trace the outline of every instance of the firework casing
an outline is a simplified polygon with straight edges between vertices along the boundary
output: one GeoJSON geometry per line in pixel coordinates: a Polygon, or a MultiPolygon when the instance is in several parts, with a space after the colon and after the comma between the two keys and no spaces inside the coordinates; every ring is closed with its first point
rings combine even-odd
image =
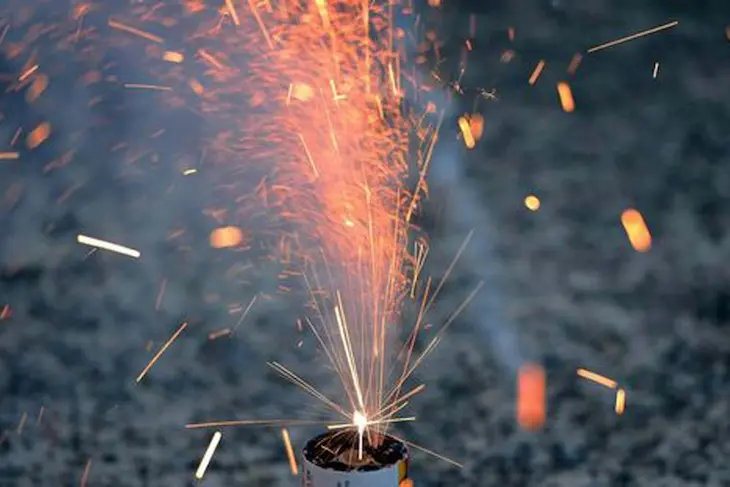
{"type": "Polygon", "coordinates": [[[396,455],[392,455],[388,462],[357,469],[346,469],[329,465],[324,465],[316,460],[319,453],[318,447],[324,434],[309,441],[305,447],[302,454],[303,476],[302,487],[399,487],[408,477],[408,455],[407,448],[400,442],[391,438],[390,440],[397,443],[396,455]]]}

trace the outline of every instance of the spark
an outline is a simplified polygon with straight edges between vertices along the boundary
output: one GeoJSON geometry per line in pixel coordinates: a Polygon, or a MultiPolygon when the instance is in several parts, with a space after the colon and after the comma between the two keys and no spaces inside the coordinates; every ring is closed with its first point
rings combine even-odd
{"type": "Polygon", "coordinates": [[[541,203],[538,197],[534,195],[529,195],[524,199],[524,203],[527,208],[532,211],[536,211],[540,209],[541,203]]]}
{"type": "Polygon", "coordinates": [[[677,21],[673,21],[668,23],[652,28],[605,43],[591,48],[586,51],[591,53],[633,40],[659,32],[676,26],[680,23],[677,21]]]}
{"type": "Polygon", "coordinates": [[[240,20],[237,12],[234,5],[233,4],[232,0],[225,0],[226,7],[232,18],[234,23],[236,26],[240,26],[240,20]]]}
{"type": "Polygon", "coordinates": [[[127,25],[112,19],[109,19],[108,22],[109,27],[135,35],[153,42],[162,44],[164,42],[162,38],[134,27],[127,25]]]}
{"type": "Polygon", "coordinates": [[[22,82],[29,78],[29,77],[39,69],[39,65],[35,64],[30,68],[20,75],[22,76],[19,77],[19,81],[22,82]]]}
{"type": "Polygon", "coordinates": [[[544,369],[538,365],[528,364],[519,369],[518,379],[517,417],[519,425],[528,430],[537,430],[545,423],[546,415],[546,382],[544,369]]]}
{"type": "Polygon", "coordinates": [[[576,53],[571,60],[571,61],[568,67],[567,71],[570,75],[574,75],[578,68],[583,58],[583,57],[580,53],[576,53]]]}
{"type": "Polygon", "coordinates": [[[167,279],[165,278],[162,282],[160,286],[155,305],[155,310],[159,310],[165,293],[167,283],[167,279]]]}
{"type": "Polygon", "coordinates": [[[210,462],[215,452],[222,437],[222,433],[220,431],[216,431],[213,435],[207,448],[196,471],[195,475],[196,479],[201,480],[204,476],[210,462]]]}
{"type": "Polygon", "coordinates": [[[168,86],[157,85],[147,84],[140,84],[128,83],[123,85],[125,88],[134,89],[143,89],[159,91],[172,91],[172,88],[168,86]]]}
{"type": "Polygon", "coordinates": [[[134,249],[95,238],[80,234],[76,237],[78,243],[110,251],[135,258],[140,258],[140,252],[134,249]]]}
{"type": "Polygon", "coordinates": [[[615,389],[617,386],[617,382],[613,380],[599,374],[587,370],[580,367],[577,371],[577,375],[583,378],[591,381],[611,389],[615,389]]]}
{"type": "Polygon", "coordinates": [[[178,64],[183,62],[184,60],[184,56],[182,53],[173,51],[165,51],[163,55],[163,60],[171,63],[175,63],[178,64]]]}
{"type": "Polygon", "coordinates": [[[82,475],[80,483],[80,487],[86,487],[90,473],[90,472],[92,461],[91,459],[88,459],[84,469],[82,475]]]}
{"type": "Polygon", "coordinates": [[[468,149],[473,149],[475,146],[475,139],[471,131],[469,120],[465,116],[461,116],[458,120],[458,124],[462,134],[465,145],[468,149]]]}
{"type": "Polygon", "coordinates": [[[560,82],[557,86],[559,96],[562,108],[567,113],[572,113],[575,109],[575,104],[570,86],[565,82],[560,82]]]}
{"type": "Polygon", "coordinates": [[[298,476],[298,467],[295,455],[293,449],[292,444],[288,430],[286,428],[282,428],[282,437],[284,442],[287,455],[290,467],[291,472],[293,476],[298,476]]]}
{"type": "Polygon", "coordinates": [[[532,73],[528,81],[528,82],[531,86],[535,85],[535,84],[540,76],[546,64],[544,60],[540,60],[537,64],[532,73]]]}
{"type": "Polygon", "coordinates": [[[187,326],[185,321],[155,355],[152,359],[142,371],[137,378],[136,381],[138,383],[145,377],[148,372],[157,361],[167,349],[187,326]]]}
{"type": "Polygon", "coordinates": [[[276,426],[291,425],[301,426],[326,424],[326,421],[311,421],[286,419],[260,420],[257,419],[253,420],[237,420],[217,421],[197,423],[190,423],[185,425],[185,429],[202,429],[228,427],[241,426],[276,426]]]}
{"type": "Polygon", "coordinates": [[[195,174],[197,173],[197,169],[187,169],[183,171],[183,175],[186,176],[190,175],[195,174]]]}
{"type": "Polygon", "coordinates": [[[645,221],[640,212],[634,209],[626,209],[621,216],[621,221],[630,243],[635,250],[639,252],[646,252],[651,249],[652,242],[652,238],[645,221]]]}
{"type": "Polygon", "coordinates": [[[209,333],[208,338],[210,341],[217,339],[221,337],[226,336],[231,334],[231,329],[229,328],[225,328],[220,330],[219,330],[209,333]]]}
{"type": "Polygon", "coordinates": [[[27,420],[27,413],[23,412],[22,416],[16,429],[16,434],[21,435],[23,431],[25,424],[27,420]]]}
{"type": "Polygon", "coordinates": [[[659,68],[659,62],[655,62],[653,70],[652,77],[654,79],[656,79],[658,74],[659,68]]]}
{"type": "Polygon", "coordinates": [[[619,388],[616,393],[615,404],[615,412],[620,415],[624,412],[625,408],[625,404],[626,394],[624,389],[619,388]]]}
{"type": "Polygon", "coordinates": [[[15,160],[19,159],[20,156],[19,152],[0,152],[0,160],[15,160]]]}
{"type": "Polygon", "coordinates": [[[0,312],[0,320],[9,319],[12,315],[12,310],[10,306],[11,305],[5,304],[0,312]]]}

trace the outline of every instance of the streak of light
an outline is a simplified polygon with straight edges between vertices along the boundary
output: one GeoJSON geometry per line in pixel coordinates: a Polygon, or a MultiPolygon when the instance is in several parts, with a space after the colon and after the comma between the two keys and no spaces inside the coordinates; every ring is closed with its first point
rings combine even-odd
{"type": "Polygon", "coordinates": [[[229,328],[226,328],[219,330],[209,333],[208,338],[211,341],[224,336],[232,334],[231,333],[231,329],[229,328]]]}
{"type": "Polygon", "coordinates": [[[617,391],[615,401],[615,412],[620,415],[624,413],[625,407],[626,394],[624,389],[620,388],[617,391]]]}
{"type": "Polygon", "coordinates": [[[575,103],[570,86],[565,82],[560,82],[557,84],[557,88],[562,108],[566,113],[572,113],[575,109],[575,103]]]}
{"type": "Polygon", "coordinates": [[[135,258],[139,258],[141,254],[137,250],[127,247],[81,234],[77,235],[77,243],[83,244],[102,249],[107,250],[135,258]]]}
{"type": "Polygon", "coordinates": [[[0,312],[0,320],[8,319],[12,314],[12,310],[10,306],[11,305],[5,304],[0,312]]]}
{"type": "Polygon", "coordinates": [[[80,482],[80,487],[86,487],[90,473],[91,465],[92,462],[91,459],[88,459],[83,472],[82,475],[80,482]]]}
{"type": "Polygon", "coordinates": [[[44,413],[45,409],[44,406],[41,406],[36,420],[36,425],[38,425],[41,423],[44,413]]]}
{"type": "Polygon", "coordinates": [[[19,435],[23,434],[22,433],[27,420],[27,413],[25,412],[24,411],[17,427],[16,432],[19,435]]]}
{"type": "Polygon", "coordinates": [[[144,89],[160,91],[172,91],[172,88],[168,86],[157,85],[147,84],[141,84],[127,83],[122,86],[131,89],[144,89]]]}
{"type": "Polygon", "coordinates": [[[142,30],[122,23],[112,19],[109,19],[108,22],[109,27],[122,31],[124,31],[159,44],[164,42],[162,38],[142,30]]]}
{"type": "Polygon", "coordinates": [[[155,310],[159,310],[163,300],[166,288],[167,281],[166,277],[162,282],[158,293],[155,305],[155,310]]]}
{"type": "Polygon", "coordinates": [[[195,477],[199,480],[203,478],[210,462],[220,441],[222,436],[221,432],[216,431],[213,436],[195,473],[195,477]]]}
{"type": "Polygon", "coordinates": [[[242,323],[252,308],[256,301],[258,296],[256,295],[255,294],[241,315],[240,319],[238,321],[231,331],[232,335],[242,323]]]}
{"type": "Polygon", "coordinates": [[[652,242],[652,237],[644,219],[639,211],[632,209],[626,209],[621,216],[621,221],[632,247],[639,252],[645,252],[651,249],[652,242]]]}
{"type": "Polygon", "coordinates": [[[183,175],[187,176],[190,175],[197,173],[197,169],[187,169],[183,171],[183,175]]]}
{"type": "Polygon", "coordinates": [[[517,418],[518,422],[524,429],[533,431],[538,429],[544,425],[546,418],[546,381],[544,369],[541,366],[533,364],[526,364],[519,369],[518,376],[517,401],[517,418]]]}
{"type": "Polygon", "coordinates": [[[19,159],[20,156],[19,152],[0,152],[0,160],[15,160],[19,159]]]}
{"type": "Polygon", "coordinates": [[[18,80],[21,82],[25,81],[27,79],[34,73],[39,69],[39,65],[35,64],[30,68],[23,73],[21,75],[18,80]]]}
{"type": "Polygon", "coordinates": [[[48,139],[51,133],[51,125],[47,122],[42,122],[34,129],[30,132],[26,138],[26,144],[28,148],[32,150],[39,146],[48,139]]]}
{"type": "Polygon", "coordinates": [[[577,371],[577,375],[583,378],[594,382],[608,388],[615,389],[617,386],[617,382],[613,380],[599,374],[587,370],[580,367],[577,371]]]}
{"type": "Polygon", "coordinates": [[[249,5],[253,15],[258,25],[261,30],[267,44],[272,51],[274,47],[272,40],[264,23],[254,3],[254,0],[248,0],[249,5]]]}
{"type": "Polygon", "coordinates": [[[540,60],[537,64],[532,73],[528,81],[528,82],[531,86],[536,84],[534,83],[536,83],[544,68],[546,64],[544,60],[540,60]]]}
{"type": "Polygon", "coordinates": [[[463,464],[456,461],[445,456],[435,452],[420,445],[406,440],[391,434],[393,438],[409,446],[422,452],[444,461],[459,468],[463,468],[463,464]]]}
{"type": "Polygon", "coordinates": [[[680,23],[677,21],[673,21],[668,23],[652,28],[605,43],[591,48],[586,51],[591,53],[633,40],[665,30],[676,26],[680,23]]]}
{"type": "Polygon", "coordinates": [[[225,427],[240,426],[282,426],[286,425],[291,426],[320,425],[327,424],[327,421],[290,420],[286,419],[276,419],[272,420],[235,420],[208,422],[186,424],[185,429],[201,429],[225,427]]]}
{"type": "Polygon", "coordinates": [[[659,68],[659,62],[655,62],[653,70],[652,78],[655,79],[656,79],[658,74],[659,68]]]}
{"type": "Polygon", "coordinates": [[[187,326],[187,322],[184,322],[165,344],[162,347],[142,371],[137,378],[136,381],[138,383],[145,377],[148,372],[157,361],[167,349],[187,326]]]}
{"type": "Polygon", "coordinates": [[[295,455],[293,449],[292,444],[288,430],[286,428],[282,428],[282,437],[284,442],[287,455],[291,471],[293,476],[298,476],[298,467],[295,455]]]}
{"type": "Polygon", "coordinates": [[[233,4],[232,0],[225,0],[226,7],[230,14],[234,23],[236,26],[240,26],[240,20],[237,12],[234,5],[233,4]]]}
{"type": "Polygon", "coordinates": [[[475,146],[475,140],[473,135],[471,129],[468,118],[465,116],[461,116],[458,120],[458,124],[462,134],[465,145],[468,149],[473,149],[475,146]]]}
{"type": "Polygon", "coordinates": [[[578,68],[583,58],[583,57],[580,53],[576,53],[571,60],[571,61],[568,67],[567,71],[570,75],[574,75],[578,68]]]}
{"type": "Polygon", "coordinates": [[[540,209],[541,203],[538,197],[534,195],[529,195],[524,199],[524,203],[527,208],[532,211],[536,211],[540,209]]]}

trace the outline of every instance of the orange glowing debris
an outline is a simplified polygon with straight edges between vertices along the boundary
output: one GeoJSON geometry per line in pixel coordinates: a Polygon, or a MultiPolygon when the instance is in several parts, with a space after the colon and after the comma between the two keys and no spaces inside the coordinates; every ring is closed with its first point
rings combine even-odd
{"type": "Polygon", "coordinates": [[[26,139],[26,144],[28,148],[32,150],[36,148],[40,145],[47,140],[51,133],[51,125],[47,122],[43,122],[34,129],[29,133],[26,139]]]}
{"type": "Polygon", "coordinates": [[[189,81],[189,85],[193,92],[199,96],[203,94],[204,90],[202,84],[198,81],[194,79],[190,79],[189,81]]]}
{"type": "Polygon", "coordinates": [[[242,243],[244,236],[242,231],[238,227],[232,226],[218,227],[210,234],[210,245],[214,248],[225,248],[236,247],[242,243]]]}
{"type": "Polygon", "coordinates": [[[298,467],[296,459],[288,430],[284,427],[282,430],[282,437],[284,442],[287,455],[292,475],[297,476],[298,474],[298,467]]]}
{"type": "Polygon", "coordinates": [[[411,479],[405,478],[407,479],[403,479],[399,484],[399,487],[414,487],[414,483],[412,479],[411,479]]]}
{"type": "Polygon", "coordinates": [[[626,394],[624,389],[618,389],[616,394],[615,403],[615,412],[620,415],[624,413],[625,407],[626,394]]]}
{"type": "Polygon", "coordinates": [[[591,53],[617,45],[667,29],[677,26],[680,23],[677,21],[673,21],[662,25],[624,37],[590,48],[587,52],[591,53]]]}
{"type": "Polygon", "coordinates": [[[544,68],[546,64],[544,60],[540,60],[534,69],[528,81],[531,86],[535,84],[536,83],[544,68]]]}
{"type": "Polygon", "coordinates": [[[534,364],[528,364],[521,367],[518,374],[517,407],[517,418],[518,422],[524,429],[531,430],[539,429],[545,423],[546,415],[546,379],[544,370],[541,366],[534,364]]]}
{"type": "Polygon", "coordinates": [[[184,56],[182,53],[173,51],[165,51],[163,55],[163,60],[172,63],[182,63],[184,60],[184,56]]]}
{"type": "Polygon", "coordinates": [[[5,304],[0,312],[0,320],[9,319],[12,315],[12,310],[10,306],[11,305],[5,304]]]}
{"type": "Polygon", "coordinates": [[[632,246],[636,251],[643,252],[650,250],[652,243],[652,238],[648,228],[641,214],[636,209],[626,209],[621,216],[621,221],[630,242],[632,246]]]}
{"type": "Polygon", "coordinates": [[[577,375],[583,378],[604,386],[608,388],[615,389],[617,385],[616,381],[613,380],[599,374],[587,370],[580,367],[577,371],[577,375]]]}
{"type": "Polygon", "coordinates": [[[441,0],[428,0],[428,4],[430,7],[434,7],[434,8],[442,6],[441,5],[441,0]]]}
{"type": "Polygon", "coordinates": [[[532,211],[536,211],[539,210],[541,203],[538,197],[534,195],[529,195],[524,199],[524,203],[527,208],[532,211]]]}
{"type": "Polygon", "coordinates": [[[509,27],[508,30],[508,37],[510,41],[514,41],[515,37],[515,28],[513,27],[509,27]]]}
{"type": "Polygon", "coordinates": [[[15,160],[19,159],[20,155],[18,152],[0,152],[0,160],[15,160]]]}
{"type": "Polygon", "coordinates": [[[458,123],[465,144],[468,149],[473,149],[475,146],[475,139],[472,133],[470,124],[468,116],[463,116],[459,118],[458,123]]]}
{"type": "Polygon", "coordinates": [[[575,107],[575,104],[570,86],[565,82],[561,82],[557,84],[558,92],[562,108],[566,113],[570,113],[574,111],[575,107]]]}
{"type": "Polygon", "coordinates": [[[26,92],[26,100],[31,103],[38,99],[48,86],[49,79],[45,74],[39,73],[33,80],[26,92]]]}
{"type": "Polygon", "coordinates": [[[136,35],[140,37],[156,43],[164,43],[163,39],[160,37],[136,28],[122,23],[115,20],[108,20],[108,24],[111,28],[115,29],[136,35]]]}

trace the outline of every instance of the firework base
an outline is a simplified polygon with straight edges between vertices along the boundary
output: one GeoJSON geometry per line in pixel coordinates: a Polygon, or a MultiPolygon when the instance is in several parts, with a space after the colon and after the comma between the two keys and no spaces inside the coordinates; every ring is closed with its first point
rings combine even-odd
{"type": "Polygon", "coordinates": [[[305,446],[302,453],[303,475],[303,487],[398,487],[408,476],[408,450],[405,444],[387,435],[377,448],[365,443],[361,460],[357,448],[357,439],[354,433],[345,433],[341,431],[331,431],[311,439],[305,446]]]}

